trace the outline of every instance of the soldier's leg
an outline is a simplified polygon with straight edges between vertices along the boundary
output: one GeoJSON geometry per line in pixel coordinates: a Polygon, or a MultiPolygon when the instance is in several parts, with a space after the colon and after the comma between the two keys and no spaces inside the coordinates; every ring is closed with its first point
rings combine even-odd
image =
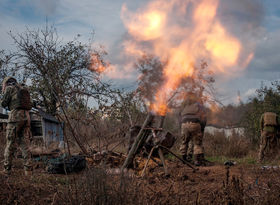
{"type": "Polygon", "coordinates": [[[6,146],[4,152],[4,168],[6,172],[10,172],[11,171],[13,155],[16,148],[15,147],[16,128],[16,124],[12,123],[8,123],[6,130],[6,146]]]}
{"type": "Polygon", "coordinates": [[[188,144],[187,153],[187,160],[191,161],[193,156],[194,145],[193,140],[190,140],[188,144]]]}
{"type": "Polygon", "coordinates": [[[277,153],[276,154],[277,150],[277,141],[276,134],[274,133],[270,133],[270,136],[268,140],[270,142],[268,143],[270,147],[268,148],[270,149],[273,156],[275,157],[277,153]]]}
{"type": "Polygon", "coordinates": [[[195,165],[199,166],[202,165],[202,158],[204,154],[204,150],[202,144],[202,133],[200,132],[196,132],[194,135],[194,151],[195,165]]]}
{"type": "Polygon", "coordinates": [[[20,122],[19,123],[17,129],[17,135],[16,137],[17,143],[19,146],[19,147],[21,150],[24,162],[24,170],[27,171],[31,170],[32,168],[30,153],[28,149],[28,148],[24,134],[25,134],[26,130],[26,129],[30,128],[27,126],[26,128],[26,125],[24,121],[20,122]]]}
{"type": "Polygon", "coordinates": [[[21,150],[24,162],[24,170],[27,171],[32,170],[32,165],[31,161],[30,152],[29,153],[28,147],[26,143],[24,138],[19,138],[18,141],[19,146],[21,150]]]}
{"type": "Polygon", "coordinates": [[[182,140],[179,150],[180,150],[180,154],[185,158],[186,158],[188,146],[189,144],[190,139],[191,141],[191,136],[186,123],[185,123],[183,124],[182,125],[181,135],[182,139],[180,140],[182,140]]]}
{"type": "Polygon", "coordinates": [[[199,130],[198,127],[196,131],[194,134],[194,153],[195,165],[198,166],[208,166],[212,165],[212,163],[206,160],[204,156],[203,138],[203,133],[200,128],[199,130]]]}
{"type": "Polygon", "coordinates": [[[263,160],[264,156],[264,152],[267,146],[268,142],[267,134],[269,134],[265,131],[262,131],[261,134],[260,145],[259,152],[258,161],[261,162],[263,160]]]}

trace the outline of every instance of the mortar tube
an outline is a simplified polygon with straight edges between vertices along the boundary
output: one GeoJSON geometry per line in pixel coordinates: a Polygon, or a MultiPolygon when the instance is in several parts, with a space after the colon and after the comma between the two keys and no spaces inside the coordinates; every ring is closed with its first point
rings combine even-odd
{"type": "Polygon", "coordinates": [[[134,158],[135,158],[136,154],[140,147],[143,143],[145,140],[145,136],[143,136],[143,135],[145,131],[148,132],[144,129],[148,126],[151,126],[152,122],[153,124],[154,117],[155,117],[153,113],[150,112],[146,118],[146,119],[143,124],[140,131],[139,132],[131,148],[123,165],[122,166],[121,171],[123,172],[125,168],[126,168],[132,163],[134,158]]]}

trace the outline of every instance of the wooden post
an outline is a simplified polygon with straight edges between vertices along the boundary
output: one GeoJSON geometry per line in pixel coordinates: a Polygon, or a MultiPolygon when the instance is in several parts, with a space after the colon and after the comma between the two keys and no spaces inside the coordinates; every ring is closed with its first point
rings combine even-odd
{"type": "Polygon", "coordinates": [[[158,153],[162,162],[164,170],[166,177],[168,175],[168,171],[167,166],[165,162],[164,156],[162,151],[160,147],[158,149],[158,153]]]}
{"type": "Polygon", "coordinates": [[[132,146],[124,163],[122,166],[121,170],[123,171],[126,168],[132,163],[133,163],[133,159],[134,159],[138,151],[143,145],[147,137],[151,131],[144,128],[151,125],[154,119],[154,115],[151,113],[149,113],[138,134],[132,146]]]}
{"type": "Polygon", "coordinates": [[[158,123],[158,128],[162,128],[164,123],[165,117],[166,116],[160,116],[159,125],[158,123]]]}

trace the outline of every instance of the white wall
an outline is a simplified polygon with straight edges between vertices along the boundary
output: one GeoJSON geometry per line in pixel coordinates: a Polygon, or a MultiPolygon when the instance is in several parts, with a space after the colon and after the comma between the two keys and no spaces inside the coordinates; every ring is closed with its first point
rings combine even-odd
{"type": "Polygon", "coordinates": [[[236,134],[240,136],[244,136],[245,130],[245,129],[241,127],[229,128],[219,128],[212,126],[206,126],[205,129],[205,133],[207,133],[213,135],[216,133],[223,133],[227,138],[233,135],[233,134],[237,135],[236,134]]]}

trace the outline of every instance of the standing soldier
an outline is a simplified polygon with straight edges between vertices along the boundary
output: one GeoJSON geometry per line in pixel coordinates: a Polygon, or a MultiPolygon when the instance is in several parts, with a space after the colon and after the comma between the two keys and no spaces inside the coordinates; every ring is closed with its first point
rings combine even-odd
{"type": "Polygon", "coordinates": [[[22,85],[18,84],[15,78],[11,77],[6,77],[3,81],[2,85],[2,89],[3,97],[1,103],[2,107],[6,108],[11,111],[9,113],[8,124],[6,128],[6,145],[4,155],[4,174],[11,175],[12,159],[17,146],[21,149],[24,162],[25,175],[30,175],[32,170],[30,159],[30,155],[26,144],[24,135],[27,134],[31,137],[30,132],[30,117],[29,112],[32,107],[32,103],[30,97],[29,91],[22,85]]]}
{"type": "Polygon", "coordinates": [[[265,149],[266,149],[268,145],[273,146],[277,145],[277,130],[280,123],[279,122],[279,118],[277,114],[272,112],[266,112],[264,113],[263,113],[260,120],[261,136],[260,143],[259,156],[258,161],[260,162],[263,160],[264,156],[265,149]]]}
{"type": "MultiPolygon", "coordinates": [[[[184,160],[189,161],[187,162],[192,162],[193,155],[194,149],[194,144],[192,139],[191,139],[188,144],[187,147],[186,158],[184,155],[184,160]]],[[[206,118],[204,118],[204,121],[200,123],[201,127],[202,136],[204,136],[204,132],[206,125],[206,118]]]]}
{"type": "Polygon", "coordinates": [[[181,127],[182,137],[182,143],[180,147],[180,151],[183,159],[188,160],[192,158],[192,153],[191,148],[193,142],[194,156],[194,162],[196,166],[205,166],[211,163],[204,158],[204,150],[202,142],[203,138],[204,129],[206,124],[206,114],[205,109],[198,99],[194,94],[190,94],[187,101],[183,104],[182,109],[181,115],[182,117],[181,121],[182,125],[181,127]]]}

